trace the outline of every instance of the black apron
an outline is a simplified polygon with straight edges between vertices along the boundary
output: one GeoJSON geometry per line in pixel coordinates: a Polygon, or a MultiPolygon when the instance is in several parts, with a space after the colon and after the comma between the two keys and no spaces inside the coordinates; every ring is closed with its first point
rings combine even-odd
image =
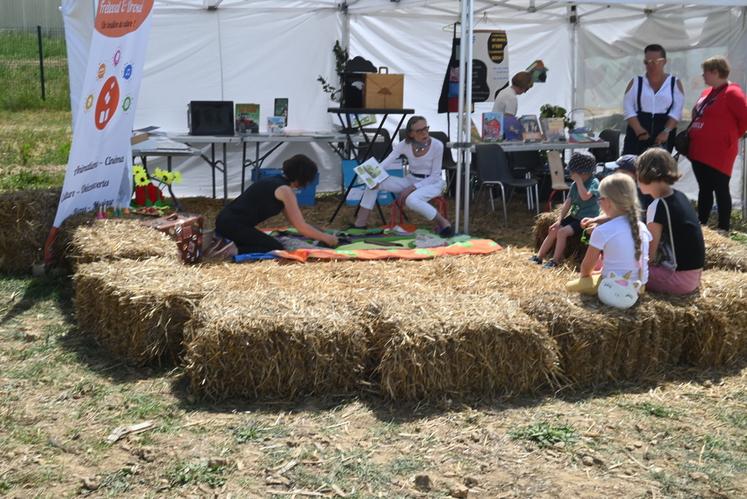
{"type": "MultiPolygon", "coordinates": [[[[638,75],[637,106],[637,117],[641,125],[649,133],[649,139],[645,141],[638,140],[635,132],[630,125],[627,126],[622,154],[628,154],[639,155],[649,148],[654,146],[654,142],[657,135],[663,131],[669,118],[669,113],[673,107],[676,78],[672,76],[670,82],[671,101],[670,105],[664,113],[657,114],[641,111],[641,100],[643,77],[638,75]]],[[[665,148],[671,153],[674,147],[674,142],[676,134],[676,128],[670,131],[668,139],[664,144],[665,148]]]]}

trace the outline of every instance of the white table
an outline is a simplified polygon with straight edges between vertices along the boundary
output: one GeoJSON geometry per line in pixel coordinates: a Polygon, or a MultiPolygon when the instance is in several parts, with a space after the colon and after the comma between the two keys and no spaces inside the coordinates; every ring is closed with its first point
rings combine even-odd
{"type": "Polygon", "coordinates": [[[344,144],[347,139],[347,135],[335,132],[302,132],[292,133],[283,133],[271,134],[267,133],[247,134],[240,134],[242,145],[242,165],[241,190],[243,193],[245,182],[245,173],[247,168],[254,170],[261,168],[264,160],[268,157],[280,147],[287,143],[299,143],[326,142],[341,158],[345,159],[344,152],[344,144]],[[254,159],[247,159],[247,144],[254,144],[254,159]],[[260,145],[263,143],[271,144],[270,149],[260,155],[260,145]]]}

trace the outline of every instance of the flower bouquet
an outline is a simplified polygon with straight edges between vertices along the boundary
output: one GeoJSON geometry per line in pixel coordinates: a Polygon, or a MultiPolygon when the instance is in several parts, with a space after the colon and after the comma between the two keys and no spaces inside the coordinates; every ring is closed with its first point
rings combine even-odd
{"type": "Polygon", "coordinates": [[[172,184],[181,182],[182,177],[180,172],[171,172],[156,168],[151,176],[143,166],[135,165],[133,168],[133,178],[135,186],[134,193],[134,197],[131,204],[136,213],[159,216],[172,209],[172,206],[165,201],[162,190],[164,187],[167,189],[175,210],[180,211],[181,208],[172,190],[172,184]],[[153,185],[154,180],[159,185],[153,185]]]}

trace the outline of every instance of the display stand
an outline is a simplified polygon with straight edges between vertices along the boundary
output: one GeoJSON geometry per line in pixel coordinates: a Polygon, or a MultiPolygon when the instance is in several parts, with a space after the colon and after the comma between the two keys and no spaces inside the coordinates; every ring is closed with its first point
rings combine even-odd
{"type": "MultiPolygon", "coordinates": [[[[350,155],[360,164],[372,156],[373,152],[372,144],[376,143],[382,131],[387,118],[391,115],[397,115],[401,116],[396,128],[385,143],[385,150],[390,150],[395,135],[397,136],[406,116],[414,113],[414,109],[343,108],[328,108],[327,112],[336,114],[342,127],[341,131],[346,137],[346,148],[350,155]],[[371,139],[360,122],[361,115],[372,115],[383,115],[371,139]],[[353,138],[359,136],[364,139],[366,153],[361,156],[353,138]]],[[[355,176],[348,185],[340,202],[331,217],[329,223],[333,222],[355,184],[355,176]]],[[[383,223],[387,223],[380,206],[377,202],[376,206],[383,223]]]]}

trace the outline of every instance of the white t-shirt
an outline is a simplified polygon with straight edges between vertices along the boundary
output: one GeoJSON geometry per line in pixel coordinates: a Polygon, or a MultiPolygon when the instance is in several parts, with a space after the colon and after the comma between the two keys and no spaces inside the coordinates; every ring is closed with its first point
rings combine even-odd
{"type": "Polygon", "coordinates": [[[518,101],[516,92],[511,85],[506,88],[499,92],[494,103],[492,112],[500,112],[506,114],[517,115],[518,101]]]}
{"type": "Polygon", "coordinates": [[[645,224],[638,222],[641,245],[641,262],[635,262],[635,248],[628,218],[621,215],[596,227],[591,234],[589,245],[603,252],[603,267],[602,274],[605,278],[610,272],[614,272],[621,277],[630,271],[632,280],[638,279],[638,269],[641,268],[641,281],[644,285],[648,279],[648,259],[649,243],[652,237],[645,224]]]}

